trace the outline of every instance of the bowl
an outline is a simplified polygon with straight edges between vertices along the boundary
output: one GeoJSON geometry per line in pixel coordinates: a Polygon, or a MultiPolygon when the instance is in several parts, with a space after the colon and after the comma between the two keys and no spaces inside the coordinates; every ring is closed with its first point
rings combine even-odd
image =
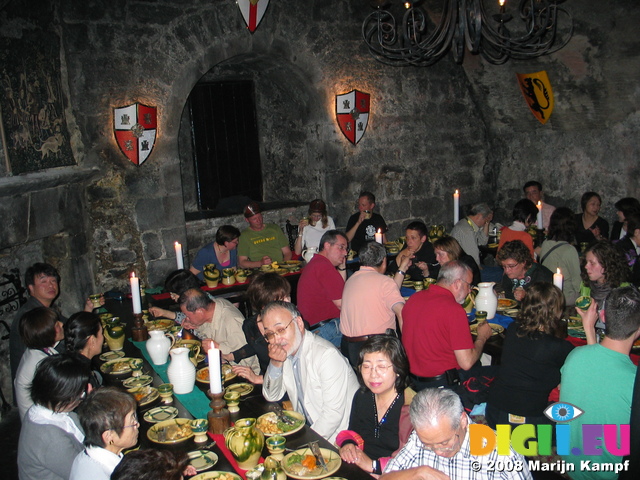
{"type": "Polygon", "coordinates": [[[588,310],[592,302],[592,298],[587,296],[581,296],[576,299],[575,306],[583,310],[588,310]]]}

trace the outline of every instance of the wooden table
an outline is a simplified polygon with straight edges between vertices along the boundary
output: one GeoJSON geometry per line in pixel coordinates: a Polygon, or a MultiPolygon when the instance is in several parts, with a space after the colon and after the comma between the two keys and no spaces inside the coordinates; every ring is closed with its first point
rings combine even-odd
{"type": "MultiPolygon", "coordinates": [[[[160,404],[160,398],[143,407],[139,407],[138,416],[140,423],[138,446],[142,448],[153,448],[187,452],[204,448],[190,439],[173,445],[159,444],[150,441],[147,437],[147,432],[152,425],[144,420],[144,413],[160,404]]],[[[241,397],[240,412],[231,414],[232,422],[240,418],[256,418],[270,411],[274,404],[266,401],[262,395],[261,385],[255,385],[254,390],[245,397],[241,397]]],[[[332,445],[306,425],[299,431],[287,436],[287,448],[293,449],[307,444],[311,441],[318,441],[321,447],[337,451],[336,447],[332,445]]],[[[132,309],[130,300],[126,299],[122,301],[108,300],[105,306],[109,312],[120,317],[123,321],[127,321],[127,331],[130,331],[132,319],[132,309]]],[[[331,476],[345,477],[350,480],[370,480],[371,476],[354,465],[343,462],[339,470],[331,476]]],[[[206,449],[213,451],[218,457],[218,463],[210,470],[217,470],[237,473],[223,452],[226,447],[216,444],[206,449]]],[[[141,351],[127,339],[124,348],[125,355],[129,357],[143,358],[141,351]]],[[[151,364],[145,360],[144,365],[144,371],[153,377],[153,385],[157,386],[163,382],[151,364]]],[[[173,406],[178,409],[180,418],[194,418],[179,400],[175,394],[173,406]]],[[[123,388],[122,380],[127,379],[105,375],[105,384],[123,388]]],[[[208,389],[208,384],[197,382],[195,388],[204,391],[208,389]]],[[[245,381],[238,377],[232,380],[226,385],[245,381]]],[[[263,459],[269,454],[265,446],[262,453],[263,459]]],[[[202,364],[198,368],[206,365],[202,364]]]]}

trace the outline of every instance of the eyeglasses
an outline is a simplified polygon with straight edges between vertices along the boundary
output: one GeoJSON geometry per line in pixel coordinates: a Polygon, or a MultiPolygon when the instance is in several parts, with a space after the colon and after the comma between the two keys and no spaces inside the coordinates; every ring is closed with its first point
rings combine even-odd
{"type": "Polygon", "coordinates": [[[267,343],[271,343],[271,342],[274,338],[276,335],[281,336],[283,336],[287,329],[291,324],[296,317],[293,317],[289,323],[285,326],[280,328],[275,329],[275,331],[266,333],[263,336],[267,342],[267,343]]]}
{"type": "Polygon", "coordinates": [[[392,366],[391,364],[378,364],[374,365],[368,364],[362,364],[360,367],[361,373],[369,374],[374,372],[382,376],[386,374],[392,366]]]}
{"type": "Polygon", "coordinates": [[[452,452],[458,448],[457,444],[459,440],[460,436],[456,433],[452,438],[446,441],[436,445],[427,445],[421,442],[421,445],[424,449],[435,452],[442,452],[440,453],[452,452]],[[452,444],[449,446],[447,445],[452,444]]]}
{"type": "Polygon", "coordinates": [[[468,285],[469,289],[471,289],[475,288],[475,285],[471,283],[464,281],[466,280],[460,279],[460,281],[468,285]]]}
{"type": "Polygon", "coordinates": [[[510,265],[504,264],[502,265],[503,269],[507,270],[511,270],[516,268],[521,263],[518,263],[514,264],[508,264],[510,265]]]}
{"type": "Polygon", "coordinates": [[[140,424],[136,415],[132,419],[133,423],[129,425],[126,425],[122,428],[137,428],[141,425],[140,424]]]}

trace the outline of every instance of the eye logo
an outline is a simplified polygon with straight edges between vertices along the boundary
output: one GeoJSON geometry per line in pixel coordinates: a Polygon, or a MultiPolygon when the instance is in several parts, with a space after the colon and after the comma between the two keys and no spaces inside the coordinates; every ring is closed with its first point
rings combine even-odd
{"type": "Polygon", "coordinates": [[[581,416],[584,412],[576,406],[569,403],[558,402],[548,406],[543,412],[546,417],[556,422],[569,422],[581,416]]]}

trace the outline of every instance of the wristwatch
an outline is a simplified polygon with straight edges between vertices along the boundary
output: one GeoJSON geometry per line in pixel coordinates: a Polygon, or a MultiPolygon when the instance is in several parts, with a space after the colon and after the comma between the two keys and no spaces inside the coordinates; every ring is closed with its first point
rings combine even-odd
{"type": "Polygon", "coordinates": [[[406,272],[399,269],[398,268],[397,273],[398,273],[404,276],[406,276],[406,272]]]}

